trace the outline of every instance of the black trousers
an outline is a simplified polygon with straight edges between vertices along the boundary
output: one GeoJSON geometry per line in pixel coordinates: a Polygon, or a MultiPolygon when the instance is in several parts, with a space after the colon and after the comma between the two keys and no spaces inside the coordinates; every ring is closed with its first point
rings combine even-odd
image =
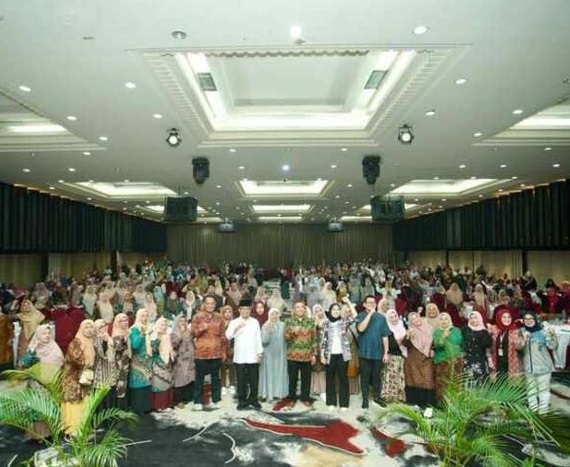
{"type": "Polygon", "coordinates": [[[326,404],[335,406],[340,405],[340,407],[348,407],[349,403],[349,383],[347,373],[348,365],[348,361],[344,361],[342,354],[331,354],[329,365],[326,365],[326,404]]]}
{"type": "Polygon", "coordinates": [[[255,364],[235,364],[237,380],[237,386],[238,404],[247,404],[258,400],[259,370],[259,364],[255,364]]]}
{"type": "Polygon", "coordinates": [[[194,403],[198,404],[202,404],[202,396],[205,374],[211,374],[211,386],[212,402],[217,404],[221,399],[221,386],[220,373],[221,359],[195,359],[196,373],[196,377],[194,391],[194,403]]]}
{"type": "Polygon", "coordinates": [[[288,360],[287,369],[288,367],[289,386],[288,399],[292,400],[296,400],[297,396],[297,386],[299,371],[301,375],[301,401],[310,401],[311,370],[311,361],[303,362],[288,360]]]}
{"type": "Polygon", "coordinates": [[[362,397],[362,407],[367,409],[369,402],[369,389],[372,384],[374,399],[380,398],[381,394],[381,386],[380,373],[382,365],[382,361],[373,359],[360,358],[360,373],[362,397]]]}

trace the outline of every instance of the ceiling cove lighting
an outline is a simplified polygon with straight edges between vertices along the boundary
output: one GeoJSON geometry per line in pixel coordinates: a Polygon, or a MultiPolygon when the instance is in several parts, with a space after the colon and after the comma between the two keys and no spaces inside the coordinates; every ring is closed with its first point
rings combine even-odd
{"type": "Polygon", "coordinates": [[[398,129],[398,133],[397,138],[402,144],[410,144],[413,142],[414,136],[412,127],[406,124],[404,124],[398,129]]]}
{"type": "Polygon", "coordinates": [[[27,125],[9,126],[8,128],[11,132],[23,134],[42,133],[59,133],[67,131],[64,127],[56,124],[37,124],[35,125],[27,125]]]}
{"type": "Polygon", "coordinates": [[[172,128],[167,131],[166,143],[171,147],[176,147],[180,145],[182,141],[179,130],[175,128],[172,128]]]}

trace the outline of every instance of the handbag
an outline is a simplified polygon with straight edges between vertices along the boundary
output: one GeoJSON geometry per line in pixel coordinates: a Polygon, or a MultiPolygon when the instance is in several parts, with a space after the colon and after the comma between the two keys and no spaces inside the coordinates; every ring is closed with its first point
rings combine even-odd
{"type": "Polygon", "coordinates": [[[79,384],[83,386],[89,386],[93,384],[94,378],[94,373],[92,369],[87,368],[82,371],[79,381],[79,384]]]}

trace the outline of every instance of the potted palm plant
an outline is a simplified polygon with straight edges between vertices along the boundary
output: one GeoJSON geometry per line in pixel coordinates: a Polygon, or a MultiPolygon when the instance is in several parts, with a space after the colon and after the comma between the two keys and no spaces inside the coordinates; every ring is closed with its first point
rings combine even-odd
{"type": "Polygon", "coordinates": [[[434,407],[429,418],[414,408],[402,403],[392,403],[379,411],[378,421],[397,416],[408,421],[407,428],[397,435],[413,434],[423,439],[429,450],[440,458],[443,466],[449,467],[484,466],[510,467],[519,466],[523,463],[513,452],[513,442],[525,446],[529,456],[525,465],[533,465],[536,452],[533,446],[546,446],[567,451],[570,444],[570,434],[568,430],[568,420],[558,412],[551,411],[541,414],[530,409],[527,400],[527,387],[521,383],[514,383],[505,377],[475,385],[462,376],[454,380],[446,389],[441,407],[434,407]]]}
{"type": "MultiPolygon", "coordinates": [[[[61,374],[57,374],[50,382],[43,381],[42,389],[38,391],[38,385],[23,387],[14,383],[13,388],[0,392],[0,425],[8,425],[22,430],[43,442],[47,448],[42,455],[36,455],[34,460],[29,461],[29,465],[50,465],[48,459],[55,465],[86,467],[114,467],[118,465],[118,460],[126,454],[126,445],[130,440],[122,435],[117,428],[118,423],[134,424],[137,419],[136,415],[130,412],[114,408],[104,409],[99,408],[109,389],[101,388],[93,390],[87,398],[81,423],[74,436],[66,438],[61,413],[63,395],[61,374]],[[46,437],[33,430],[38,423],[44,423],[51,435],[46,437]]],[[[9,371],[2,373],[14,382],[25,380],[42,381],[40,368],[33,367],[28,369],[9,371]]]]}

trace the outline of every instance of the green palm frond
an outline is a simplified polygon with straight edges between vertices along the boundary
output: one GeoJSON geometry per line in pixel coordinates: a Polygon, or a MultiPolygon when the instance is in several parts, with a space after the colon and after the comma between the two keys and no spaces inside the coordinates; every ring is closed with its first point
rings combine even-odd
{"type": "Polygon", "coordinates": [[[473,463],[489,466],[504,467],[518,466],[522,462],[509,452],[513,440],[520,443],[539,443],[565,450],[570,447],[570,434],[567,429],[567,419],[559,413],[551,412],[540,414],[530,409],[527,400],[527,386],[523,383],[510,380],[505,376],[493,381],[486,381],[478,386],[465,377],[454,378],[445,391],[442,406],[433,409],[432,419],[426,420],[421,413],[404,404],[390,404],[379,412],[379,419],[398,416],[408,420],[409,424],[408,428],[403,429],[401,434],[408,433],[414,434],[422,438],[434,453],[442,459],[444,465],[463,466],[473,463]]]}
{"type": "Polygon", "coordinates": [[[116,429],[108,429],[101,439],[98,439],[96,444],[92,444],[86,447],[81,447],[81,449],[74,449],[73,444],[71,450],[74,456],[80,461],[80,465],[103,467],[117,467],[117,459],[124,457],[127,451],[126,444],[131,441],[124,437],[116,429]]]}
{"type": "Polygon", "coordinates": [[[60,405],[55,402],[47,393],[26,388],[20,390],[16,389],[2,392],[0,395],[0,424],[10,425],[28,431],[31,429],[33,422],[40,421],[44,423],[55,437],[61,431],[61,414],[60,405]]]}

